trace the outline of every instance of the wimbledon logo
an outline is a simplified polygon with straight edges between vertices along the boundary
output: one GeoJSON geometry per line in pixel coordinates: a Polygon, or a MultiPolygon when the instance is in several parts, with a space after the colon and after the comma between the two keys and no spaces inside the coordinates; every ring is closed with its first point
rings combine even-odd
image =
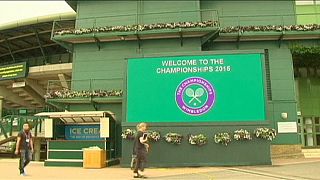
{"type": "Polygon", "coordinates": [[[196,77],[191,77],[182,81],[179,85],[176,90],[175,96],[176,102],[179,108],[185,113],[194,116],[198,116],[207,113],[212,107],[215,101],[215,96],[216,98],[215,91],[211,83],[205,79],[204,78],[196,77]]]}

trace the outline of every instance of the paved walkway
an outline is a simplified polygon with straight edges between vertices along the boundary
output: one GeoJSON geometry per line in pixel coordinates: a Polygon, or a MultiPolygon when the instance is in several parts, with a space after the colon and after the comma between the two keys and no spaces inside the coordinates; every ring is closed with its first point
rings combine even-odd
{"type": "MultiPolygon", "coordinates": [[[[273,180],[277,179],[286,180],[320,180],[320,173],[319,169],[320,165],[320,159],[279,159],[273,161],[273,166],[249,166],[227,167],[210,167],[188,168],[151,168],[147,170],[148,179],[163,180],[216,180],[220,179],[225,180],[273,180]]],[[[63,179],[67,180],[72,179],[81,180],[79,179],[106,180],[104,179],[113,180],[128,180],[133,179],[130,169],[117,167],[112,167],[101,169],[87,169],[71,167],[44,167],[42,162],[31,162],[27,169],[28,176],[24,177],[19,176],[17,167],[18,163],[18,159],[0,159],[0,180],[12,180],[27,179],[38,180],[53,179],[58,180],[63,179]]]]}

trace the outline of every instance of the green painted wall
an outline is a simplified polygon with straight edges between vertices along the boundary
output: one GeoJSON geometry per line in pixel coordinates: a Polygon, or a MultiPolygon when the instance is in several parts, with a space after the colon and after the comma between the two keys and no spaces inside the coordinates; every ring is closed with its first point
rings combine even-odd
{"type": "MultiPolygon", "coordinates": [[[[239,128],[244,128],[251,131],[258,126],[254,125],[219,124],[212,125],[212,123],[202,124],[190,123],[186,124],[180,123],[182,124],[151,124],[150,129],[156,130],[161,132],[162,136],[169,132],[176,132],[182,134],[184,137],[183,142],[179,145],[168,144],[163,140],[151,144],[151,149],[148,158],[148,166],[153,167],[164,167],[187,166],[221,166],[236,165],[271,164],[270,155],[270,143],[271,142],[255,138],[251,141],[241,142],[232,141],[228,146],[214,143],[213,137],[214,133],[223,132],[231,132],[239,128]],[[194,146],[189,144],[187,137],[190,132],[197,134],[202,133],[206,135],[209,143],[201,147],[194,146]]],[[[121,166],[128,167],[130,163],[133,144],[132,141],[126,140],[122,140],[122,147],[123,151],[122,153],[121,166]]],[[[124,129],[129,128],[134,128],[132,124],[127,126],[126,122],[123,126],[124,129]]]]}
{"type": "Polygon", "coordinates": [[[199,10],[199,1],[197,0],[195,1],[172,1],[168,2],[156,1],[78,1],[78,11],[77,15],[80,20],[77,21],[77,27],[90,27],[94,24],[95,26],[126,25],[141,23],[149,24],[163,22],[195,21],[200,21],[200,13],[194,10],[199,10]],[[181,13],[176,11],[194,11],[194,12],[181,13]],[[171,13],[158,13],[160,12],[173,12],[171,13]],[[94,19],[87,19],[93,17],[99,17],[94,19]]]}
{"type": "Polygon", "coordinates": [[[143,14],[139,16],[140,23],[149,24],[163,22],[170,22],[191,21],[195,22],[200,20],[200,12],[198,11],[200,8],[199,0],[195,0],[191,1],[171,1],[168,3],[166,3],[162,1],[141,1],[139,8],[139,13],[143,14]],[[191,11],[189,12],[184,12],[182,13],[178,11],[180,11],[191,11]],[[172,13],[160,13],[158,12],[170,12],[172,13]],[[160,14],[154,14],[158,13],[160,14]]]}
{"type": "Polygon", "coordinates": [[[223,26],[248,25],[264,25],[275,24],[279,25],[284,24],[295,24],[295,18],[296,17],[292,16],[295,12],[294,8],[296,3],[293,1],[250,1],[227,1],[217,0],[207,1],[203,0],[200,5],[202,9],[214,9],[218,10],[219,16],[220,25],[223,26]],[[292,14],[289,17],[288,14],[292,14]]]}
{"type": "Polygon", "coordinates": [[[113,25],[125,25],[141,23],[149,24],[162,22],[201,21],[211,19],[217,19],[217,15],[218,13],[221,26],[239,25],[254,25],[285,24],[295,24],[297,18],[294,16],[295,10],[295,2],[293,1],[228,1],[214,0],[210,1],[202,0],[196,0],[192,1],[78,1],[77,19],[77,27],[85,27],[113,25]],[[216,10],[214,11],[198,11],[203,10],[216,10]]]}
{"type": "Polygon", "coordinates": [[[77,12],[77,19],[81,19],[82,20],[77,20],[76,23],[78,27],[92,27],[93,25],[100,26],[113,25],[117,25],[134,24],[137,17],[133,16],[129,17],[131,16],[121,17],[115,15],[119,14],[136,14],[137,12],[137,2],[135,1],[78,1],[77,12]],[[104,16],[114,16],[112,17],[106,18],[90,19],[86,19],[88,18],[97,17],[101,17],[104,16]]]}
{"type": "Polygon", "coordinates": [[[296,8],[297,20],[297,24],[312,24],[314,23],[319,24],[320,22],[320,5],[297,5],[296,8]]]}
{"type": "MultiPolygon", "coordinates": [[[[177,52],[200,51],[200,39],[186,39],[183,46],[180,45],[180,40],[174,39],[168,39],[166,40],[147,40],[142,42],[140,50],[138,47],[138,43],[133,41],[127,41],[107,43],[102,43],[100,52],[95,44],[83,44],[75,45],[74,48],[73,78],[73,88],[79,90],[87,89],[89,85],[88,84],[88,79],[109,79],[107,80],[101,80],[94,84],[93,89],[99,89],[104,87],[107,89],[123,89],[123,81],[125,69],[126,58],[133,57],[141,57],[143,53],[172,52],[177,52]]],[[[122,114],[121,105],[115,104],[108,104],[104,105],[99,105],[98,110],[111,110],[116,113],[117,119],[122,119],[122,114]]],[[[71,105],[70,110],[94,110],[93,105],[71,105]]]]}

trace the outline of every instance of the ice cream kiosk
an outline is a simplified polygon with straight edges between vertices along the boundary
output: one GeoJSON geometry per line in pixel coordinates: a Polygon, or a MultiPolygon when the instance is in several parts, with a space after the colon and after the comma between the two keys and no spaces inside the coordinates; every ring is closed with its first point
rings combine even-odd
{"type": "Polygon", "coordinates": [[[45,161],[45,166],[73,166],[97,168],[119,163],[119,159],[116,152],[118,147],[117,146],[117,134],[116,129],[119,124],[116,120],[114,113],[106,111],[82,111],[80,112],[44,112],[36,114],[36,116],[45,117],[45,137],[47,140],[47,158],[45,161]],[[101,156],[94,160],[90,157],[92,154],[90,150],[97,150],[101,156]],[[95,165],[87,165],[93,162],[98,162],[99,166],[95,165]]]}

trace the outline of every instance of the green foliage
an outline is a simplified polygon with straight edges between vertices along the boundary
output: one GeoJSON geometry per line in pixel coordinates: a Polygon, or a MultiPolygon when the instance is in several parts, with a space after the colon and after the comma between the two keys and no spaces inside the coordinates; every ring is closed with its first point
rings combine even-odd
{"type": "Polygon", "coordinates": [[[294,66],[297,67],[313,67],[320,66],[320,46],[316,46],[308,47],[300,45],[295,45],[290,48],[292,54],[294,66]]]}
{"type": "Polygon", "coordinates": [[[320,46],[307,47],[305,46],[297,45],[292,47],[291,46],[291,50],[290,48],[292,54],[295,55],[319,55],[320,53],[320,46]]]}
{"type": "Polygon", "coordinates": [[[164,138],[165,138],[165,141],[171,144],[176,144],[174,145],[181,144],[183,136],[181,134],[175,133],[173,133],[169,132],[171,133],[167,133],[164,138]]]}
{"type": "Polygon", "coordinates": [[[214,135],[214,139],[215,143],[219,144],[220,143],[226,146],[231,142],[231,135],[229,133],[225,132],[221,133],[218,133],[214,135]]]}
{"type": "Polygon", "coordinates": [[[201,146],[207,144],[207,142],[208,140],[206,136],[202,134],[194,135],[190,134],[188,139],[189,143],[189,144],[194,145],[201,146]]]}

